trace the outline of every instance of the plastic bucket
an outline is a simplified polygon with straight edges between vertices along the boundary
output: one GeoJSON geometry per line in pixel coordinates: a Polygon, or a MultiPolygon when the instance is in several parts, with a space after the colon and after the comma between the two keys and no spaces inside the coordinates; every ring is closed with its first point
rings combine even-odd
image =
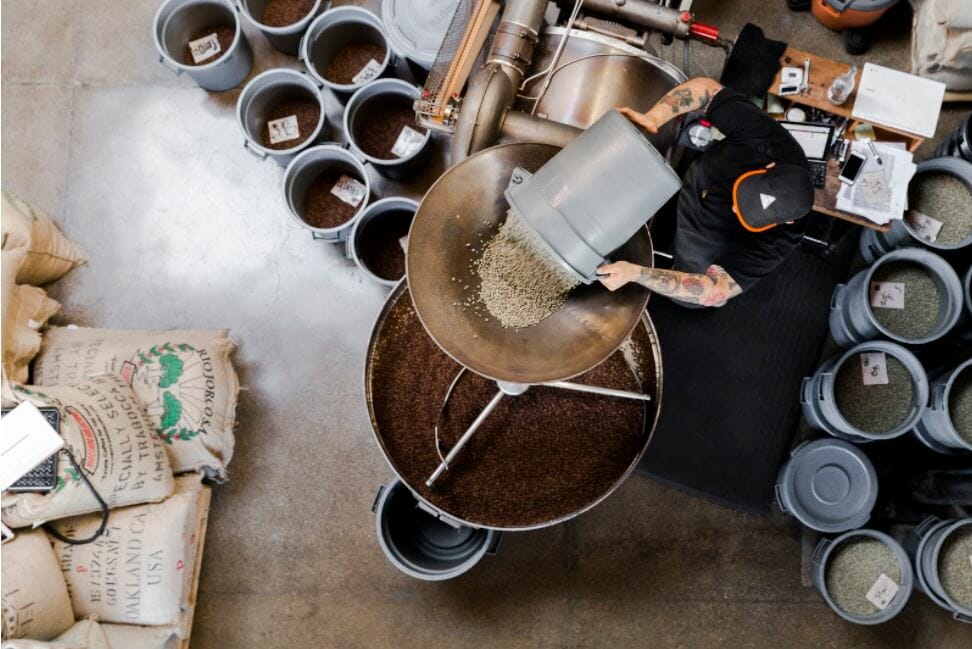
{"type": "Polygon", "coordinates": [[[225,0],[165,0],[157,11],[153,23],[153,36],[160,62],[178,75],[185,72],[202,88],[213,91],[222,91],[235,87],[244,80],[251,70],[252,62],[252,52],[245,35],[242,31],[237,8],[225,0]],[[215,61],[199,66],[188,65],[183,62],[185,50],[190,40],[197,37],[201,30],[218,25],[233,26],[234,32],[233,42],[215,61]]]}
{"type": "Polygon", "coordinates": [[[838,438],[857,443],[895,438],[905,434],[916,424],[928,399],[929,390],[927,376],[921,364],[913,354],[902,346],[886,341],[873,341],[858,345],[824,362],[812,376],[804,378],[801,389],[801,403],[805,419],[812,428],[824,431],[838,438]],[[850,422],[839,409],[835,388],[837,374],[845,363],[857,361],[858,355],[865,352],[883,352],[899,361],[907,371],[912,385],[912,405],[908,413],[895,428],[880,432],[864,431],[850,422]]]}
{"type": "Polygon", "coordinates": [[[352,149],[385,177],[398,180],[406,178],[422,170],[428,160],[431,150],[431,133],[426,129],[423,138],[414,150],[406,156],[392,159],[378,158],[364,151],[359,144],[362,132],[369,127],[369,120],[376,115],[380,116],[389,106],[398,103],[411,109],[414,101],[419,98],[419,89],[404,81],[396,79],[380,79],[360,88],[348,101],[343,118],[345,131],[352,149]]]}
{"type": "Polygon", "coordinates": [[[972,113],[969,113],[961,123],[958,128],[937,147],[934,152],[934,157],[952,156],[961,158],[972,163],[972,113]]]}
{"type": "Polygon", "coordinates": [[[372,12],[359,7],[343,6],[326,11],[315,19],[308,28],[301,41],[298,56],[303,61],[311,75],[321,84],[331,89],[339,99],[343,100],[370,81],[384,75],[389,66],[394,64],[391,49],[382,28],[382,23],[372,12]],[[383,46],[385,53],[377,67],[360,71],[362,78],[357,82],[339,83],[328,80],[325,76],[328,67],[336,54],[350,44],[363,43],[383,46]]]}
{"type": "Polygon", "coordinates": [[[301,151],[311,146],[326,135],[327,129],[325,102],[320,88],[307,74],[287,69],[277,69],[267,70],[253,78],[243,89],[237,102],[237,118],[245,138],[244,147],[251,153],[261,159],[272,158],[281,165],[286,165],[301,151]],[[318,102],[320,109],[320,117],[317,125],[310,137],[287,149],[271,149],[262,145],[262,131],[267,128],[268,114],[278,103],[291,99],[304,99],[318,102]]]}
{"type": "Polygon", "coordinates": [[[813,0],[811,7],[812,14],[820,23],[832,30],[839,31],[846,29],[863,27],[873,24],[892,6],[899,0],[813,0]]]}
{"type": "Polygon", "coordinates": [[[263,33],[275,48],[284,53],[294,55],[298,53],[302,36],[315,16],[328,7],[329,3],[322,0],[317,0],[309,13],[298,21],[289,25],[277,27],[266,25],[261,22],[265,9],[271,0],[238,0],[243,13],[251,23],[263,33]]]}
{"type": "Polygon", "coordinates": [[[807,527],[826,533],[838,533],[858,528],[865,524],[869,518],[878,494],[878,480],[873,465],[860,449],[849,443],[834,439],[821,439],[802,443],[791,454],[791,458],[781,467],[776,487],[777,501],[782,511],[791,514],[807,527]]]}
{"type": "Polygon", "coordinates": [[[909,548],[914,547],[913,556],[918,588],[939,606],[951,612],[955,619],[972,624],[972,608],[960,606],[948,593],[943,586],[939,569],[941,552],[948,537],[962,527],[972,525],[972,518],[944,521],[932,516],[915,528],[909,540],[909,548]]]}
{"type": "Polygon", "coordinates": [[[936,373],[930,382],[930,399],[914,429],[915,436],[930,448],[939,452],[952,453],[961,451],[972,452],[972,442],[959,433],[952,418],[949,405],[953,387],[957,384],[960,374],[966,373],[962,380],[970,380],[968,375],[972,375],[972,357],[952,369],[936,373]]]}
{"type": "Polygon", "coordinates": [[[427,581],[442,581],[457,577],[469,571],[487,554],[495,554],[501,538],[501,532],[467,526],[447,518],[440,513],[428,511],[425,507],[400,480],[396,479],[379,489],[371,510],[375,513],[376,534],[382,550],[391,563],[405,574],[427,581]]]}
{"type": "MultiPolygon", "coordinates": [[[[914,230],[906,219],[892,221],[889,231],[883,232],[867,228],[860,237],[860,252],[867,263],[872,263],[882,256],[900,247],[923,247],[938,251],[943,253],[972,247],[972,232],[960,242],[952,244],[944,244],[927,240],[914,230]]],[[[910,182],[912,187],[921,175],[929,173],[947,173],[959,179],[972,191],[972,163],[958,158],[938,157],[919,163],[914,179],[910,182]]],[[[935,217],[934,213],[928,216],[935,217]]]]}
{"type": "Polygon", "coordinates": [[[533,174],[515,168],[505,195],[509,203],[531,227],[556,259],[582,282],[590,283],[594,280],[596,268],[605,262],[607,256],[627,241],[681,188],[681,181],[662,156],[634,125],[615,110],[610,110],[533,174]]]}
{"type": "Polygon", "coordinates": [[[844,347],[881,337],[888,338],[904,344],[918,345],[938,340],[951,330],[958,320],[962,309],[962,289],[960,281],[953,268],[940,257],[930,251],[916,248],[905,248],[888,253],[876,261],[871,267],[856,274],[846,285],[838,283],[832,296],[829,321],[831,335],[840,346],[844,347]],[[918,338],[906,338],[891,331],[877,320],[870,306],[870,289],[872,279],[878,269],[893,262],[910,262],[923,268],[931,276],[939,295],[939,313],[935,325],[926,336],[918,338]]]}
{"type": "Polygon", "coordinates": [[[361,161],[344,148],[331,144],[312,147],[297,155],[286,168],[283,179],[283,192],[292,217],[297,223],[311,231],[315,239],[337,242],[346,240],[356,220],[368,205],[371,189],[367,173],[361,161]],[[304,217],[307,193],[312,184],[323,174],[329,172],[348,175],[356,178],[365,185],[364,196],[355,213],[351,218],[337,226],[328,228],[316,227],[307,222],[304,217]]]}
{"type": "Polygon", "coordinates": [[[906,606],[914,587],[914,575],[909,557],[901,545],[888,535],[875,530],[865,529],[845,533],[832,540],[823,538],[816,547],[811,558],[811,579],[818,591],[830,607],[845,620],[862,625],[873,625],[886,622],[895,617],[906,606]],[[900,570],[899,589],[885,609],[872,615],[855,615],[840,608],[828,592],[826,581],[828,563],[834,555],[834,551],[845,541],[867,538],[876,539],[890,548],[897,560],[900,570]]]}
{"type": "Polygon", "coordinates": [[[386,286],[393,287],[401,280],[402,276],[390,279],[382,276],[377,269],[372,269],[368,251],[368,243],[374,243],[377,233],[375,229],[391,229],[391,236],[384,239],[391,241],[393,255],[401,253],[404,270],[405,251],[401,249],[397,241],[400,236],[406,236],[412,219],[418,207],[418,202],[403,197],[389,197],[368,205],[355,220],[348,239],[348,254],[365,275],[386,286]]]}

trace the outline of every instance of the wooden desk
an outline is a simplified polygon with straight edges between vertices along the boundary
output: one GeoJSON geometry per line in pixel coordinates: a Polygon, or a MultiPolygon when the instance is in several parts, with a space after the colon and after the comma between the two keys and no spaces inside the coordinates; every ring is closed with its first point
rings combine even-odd
{"type": "MultiPolygon", "coordinates": [[[[810,60],[809,90],[805,94],[793,95],[781,98],[786,110],[794,106],[817,109],[850,120],[842,137],[851,140],[855,139],[854,127],[864,122],[851,116],[862,71],[857,72],[855,90],[843,105],[836,106],[827,101],[827,92],[833,80],[848,70],[849,65],[821,57],[789,46],[780,59],[781,66],[802,67],[805,58],[810,60]]],[[[889,231],[890,225],[878,225],[863,217],[836,209],[837,192],[841,186],[837,177],[840,165],[832,159],[827,162],[827,176],[824,188],[815,188],[814,210],[865,227],[881,231],[889,231]]],[[[914,151],[925,140],[920,136],[882,125],[871,124],[879,142],[904,142],[908,151],[914,151]]],[[[778,71],[768,92],[775,94],[779,89],[780,75],[778,71]]]]}

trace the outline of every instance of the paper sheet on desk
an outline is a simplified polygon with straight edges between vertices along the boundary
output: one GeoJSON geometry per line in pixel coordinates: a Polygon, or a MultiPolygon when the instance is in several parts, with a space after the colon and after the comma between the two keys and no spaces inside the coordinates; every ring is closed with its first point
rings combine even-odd
{"type": "Polygon", "coordinates": [[[881,124],[927,137],[934,137],[945,91],[946,84],[870,63],[865,63],[852,112],[852,117],[875,124],[881,124]]]}
{"type": "Polygon", "coordinates": [[[916,169],[912,155],[901,143],[873,143],[884,164],[878,164],[866,142],[852,142],[851,151],[864,155],[867,159],[857,180],[853,186],[843,185],[838,192],[836,204],[837,209],[862,216],[878,224],[885,224],[895,219],[901,219],[907,206],[907,188],[916,169]]]}

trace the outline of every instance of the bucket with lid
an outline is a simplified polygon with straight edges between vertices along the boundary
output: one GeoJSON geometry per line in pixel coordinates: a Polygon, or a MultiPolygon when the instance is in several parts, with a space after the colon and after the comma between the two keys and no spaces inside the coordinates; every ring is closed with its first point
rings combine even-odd
{"type": "Polygon", "coordinates": [[[914,588],[914,575],[909,557],[900,544],[885,533],[869,528],[844,533],[832,540],[823,538],[816,547],[811,558],[811,580],[828,605],[841,617],[856,624],[873,625],[887,622],[903,610],[914,588]]]}
{"type": "Polygon", "coordinates": [[[972,357],[955,367],[936,372],[930,379],[930,399],[914,429],[915,436],[931,449],[945,453],[972,452],[972,357]]]}
{"type": "Polygon", "coordinates": [[[348,239],[348,249],[349,255],[367,276],[387,286],[395,286],[405,276],[405,249],[401,242],[406,237],[418,206],[416,201],[401,197],[388,197],[368,205],[355,220],[348,239]]]}
{"type": "Polygon", "coordinates": [[[943,254],[972,247],[972,162],[957,158],[939,157],[919,163],[914,177],[909,185],[909,208],[904,219],[892,221],[890,231],[884,232],[866,228],[860,239],[860,251],[866,262],[872,263],[885,254],[897,248],[908,246],[929,248],[943,254]]]}
{"type": "Polygon", "coordinates": [[[385,32],[392,46],[397,53],[426,71],[431,68],[447,30],[460,4],[460,0],[382,0],[380,13],[385,32]]]}
{"type": "Polygon", "coordinates": [[[271,158],[285,167],[300,152],[324,137],[327,133],[326,110],[324,99],[319,86],[305,73],[279,68],[266,71],[253,78],[243,89],[237,102],[237,118],[245,137],[244,146],[250,153],[261,159],[271,158]]]}
{"type": "Polygon", "coordinates": [[[877,338],[887,338],[904,344],[917,345],[935,341],[947,334],[957,322],[963,307],[961,282],[953,268],[939,256],[928,250],[916,248],[907,248],[893,251],[879,258],[871,267],[856,274],[846,285],[838,283],[832,296],[829,322],[831,335],[840,346],[845,347],[877,338]]]}
{"type": "Polygon", "coordinates": [[[186,73],[202,88],[213,91],[222,91],[235,87],[246,78],[252,67],[252,50],[242,30],[237,8],[226,0],[165,0],[156,12],[153,24],[153,35],[160,62],[178,75],[186,73]]]}
{"type": "Polygon", "coordinates": [[[610,110],[533,174],[519,168],[514,170],[504,195],[509,204],[531,228],[545,247],[560,264],[579,280],[588,284],[594,281],[596,268],[606,262],[608,256],[635,234],[681,187],[681,181],[662,155],[628,120],[615,110],[610,110]]]}
{"type": "Polygon", "coordinates": [[[305,64],[310,74],[321,84],[330,88],[341,101],[369,82],[385,74],[394,61],[380,20],[372,12],[359,7],[343,6],[328,10],[316,18],[309,26],[301,41],[298,56],[305,64]]]}
{"type": "Polygon", "coordinates": [[[471,570],[487,554],[494,555],[502,536],[501,532],[468,526],[455,521],[428,507],[414,496],[400,480],[396,479],[378,490],[372,509],[375,515],[376,533],[382,550],[391,563],[405,574],[427,581],[442,581],[457,577],[471,570]]]}
{"type": "Polygon", "coordinates": [[[862,450],[847,442],[834,439],[820,439],[804,443],[794,449],[789,460],[781,467],[776,486],[777,501],[783,511],[791,514],[807,527],[825,533],[837,533],[859,528],[867,522],[877,498],[878,482],[874,467],[862,450]]]}
{"type": "Polygon", "coordinates": [[[918,525],[908,538],[908,548],[912,551],[917,579],[917,587],[939,606],[951,612],[955,619],[972,624],[972,544],[972,518],[952,520],[941,520],[933,516],[918,525]]]}
{"type": "Polygon", "coordinates": [[[251,23],[262,32],[275,48],[286,54],[294,55],[298,53],[301,38],[313,19],[330,4],[327,0],[238,0],[241,10],[251,23]]]}
{"type": "Polygon", "coordinates": [[[404,179],[422,170],[429,159],[432,141],[430,132],[416,123],[413,104],[420,96],[419,89],[404,81],[397,79],[379,79],[368,84],[355,92],[348,102],[344,114],[344,129],[352,149],[384,176],[393,179],[404,179]]]}
{"type": "Polygon", "coordinates": [[[928,399],[929,390],[927,376],[920,362],[912,353],[900,345],[884,341],[873,341],[858,345],[824,362],[812,376],[804,378],[801,390],[801,403],[805,419],[812,428],[824,431],[838,438],[857,443],[895,438],[905,434],[916,424],[928,399]]]}
{"type": "Polygon", "coordinates": [[[332,144],[310,147],[296,156],[287,167],[284,173],[282,185],[286,202],[292,217],[299,225],[310,230],[314,238],[332,242],[346,241],[356,219],[367,207],[370,197],[371,187],[365,167],[358,159],[343,147],[332,144]]]}

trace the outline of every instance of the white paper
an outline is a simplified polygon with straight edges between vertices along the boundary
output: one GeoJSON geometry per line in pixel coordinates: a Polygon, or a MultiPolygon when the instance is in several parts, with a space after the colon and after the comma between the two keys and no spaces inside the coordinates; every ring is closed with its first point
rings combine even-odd
{"type": "Polygon", "coordinates": [[[27,324],[30,329],[35,330],[35,331],[40,329],[41,323],[38,321],[32,319],[28,319],[27,324]]]}
{"type": "Polygon", "coordinates": [[[374,79],[381,72],[381,64],[377,61],[371,58],[366,65],[355,75],[351,78],[354,84],[360,84],[374,79]]]}
{"type": "Polygon", "coordinates": [[[399,243],[402,250],[407,253],[408,238],[408,234],[399,239],[399,243]]]}
{"type": "Polygon", "coordinates": [[[425,139],[425,135],[406,125],[402,129],[394,145],[391,150],[392,154],[400,158],[406,157],[410,155],[421,147],[425,139]]]}
{"type": "Polygon", "coordinates": [[[0,489],[5,490],[27,473],[64,446],[64,442],[58,433],[51,427],[46,418],[32,403],[24,401],[0,420],[0,489]]]}
{"type": "Polygon", "coordinates": [[[889,383],[887,372],[886,355],[884,352],[865,352],[860,355],[861,360],[862,380],[864,385],[885,385],[889,383]]]}
{"type": "Polygon", "coordinates": [[[907,222],[916,233],[927,241],[932,242],[936,241],[939,234],[943,226],[943,222],[915,210],[908,210],[906,218],[907,222]]]}
{"type": "Polygon", "coordinates": [[[221,52],[221,47],[216,33],[212,33],[197,40],[189,41],[189,47],[194,63],[198,63],[221,52]]]}
{"type": "Polygon", "coordinates": [[[331,189],[331,193],[344,202],[356,207],[360,204],[365,197],[366,189],[365,185],[359,181],[346,175],[342,175],[331,189]]]}
{"type": "Polygon", "coordinates": [[[882,573],[881,574],[866,594],[866,599],[881,610],[886,609],[898,592],[899,588],[898,584],[891,579],[886,574],[882,573]]]}
{"type": "Polygon", "coordinates": [[[297,139],[300,137],[299,132],[298,123],[296,115],[292,115],[268,122],[269,138],[271,144],[297,139]]]}
{"type": "Polygon", "coordinates": [[[837,209],[857,214],[879,224],[885,224],[894,219],[902,219],[907,205],[907,189],[916,169],[911,153],[897,143],[873,142],[873,146],[882,160],[880,165],[865,141],[853,141],[850,150],[867,158],[855,185],[843,184],[838,192],[836,204],[837,209]]]}
{"type": "Polygon", "coordinates": [[[898,309],[905,309],[905,284],[898,282],[871,282],[870,291],[870,306],[875,308],[898,309]]]}
{"type": "Polygon", "coordinates": [[[945,92],[946,84],[871,63],[865,63],[852,112],[852,117],[868,122],[885,125],[929,138],[934,136],[945,92]]]}

